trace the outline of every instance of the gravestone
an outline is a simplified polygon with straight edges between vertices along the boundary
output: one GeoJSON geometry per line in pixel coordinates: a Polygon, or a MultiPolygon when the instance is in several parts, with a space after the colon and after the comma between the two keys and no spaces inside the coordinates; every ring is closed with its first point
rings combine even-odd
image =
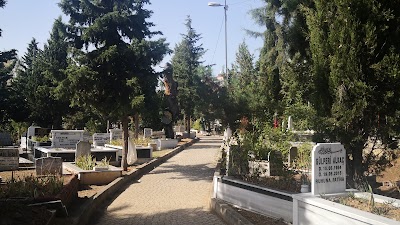
{"type": "Polygon", "coordinates": [[[48,174],[57,175],[62,175],[62,164],[63,162],[61,157],[47,157],[43,158],[39,158],[35,160],[36,174],[39,175],[50,175],[48,174]]]}
{"type": "Polygon", "coordinates": [[[83,138],[85,130],[53,130],[51,131],[52,137],[52,147],[55,148],[75,148],[77,143],[80,141],[83,141],[84,137],[83,138]]]}
{"type": "Polygon", "coordinates": [[[108,130],[110,131],[110,140],[115,140],[122,139],[123,137],[123,133],[122,129],[112,129],[108,130]]]}
{"type": "Polygon", "coordinates": [[[144,138],[150,138],[152,135],[152,129],[150,128],[144,128],[144,138]]]}
{"type": "Polygon", "coordinates": [[[319,143],[313,147],[312,154],[312,187],[311,191],[313,195],[327,194],[334,193],[338,193],[345,192],[346,186],[346,151],[343,146],[339,143],[319,143]]]}
{"type": "Polygon", "coordinates": [[[93,145],[96,146],[104,146],[105,144],[109,144],[110,142],[110,134],[108,133],[94,133],[93,136],[93,145]]]}
{"type": "Polygon", "coordinates": [[[14,170],[18,170],[19,166],[19,152],[18,148],[14,148],[10,147],[8,148],[0,148],[0,171],[14,170]]]}
{"type": "Polygon", "coordinates": [[[0,146],[12,146],[13,144],[11,137],[12,136],[8,133],[0,133],[0,146]]]}
{"type": "Polygon", "coordinates": [[[297,158],[298,152],[298,148],[294,146],[293,146],[289,149],[288,160],[288,165],[291,166],[292,166],[292,164],[295,160],[297,158]]]}
{"type": "Polygon", "coordinates": [[[91,146],[89,142],[83,141],[79,141],[76,145],[75,161],[77,161],[77,157],[78,158],[81,156],[90,155],[91,153],[91,146]]]}

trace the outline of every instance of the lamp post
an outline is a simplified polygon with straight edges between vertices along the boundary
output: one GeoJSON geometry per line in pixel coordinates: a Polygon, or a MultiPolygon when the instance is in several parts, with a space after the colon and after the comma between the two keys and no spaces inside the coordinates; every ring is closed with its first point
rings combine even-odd
{"type": "Polygon", "coordinates": [[[223,6],[224,8],[224,12],[225,28],[225,71],[229,84],[230,79],[228,73],[228,62],[227,45],[227,15],[228,5],[226,4],[226,0],[225,0],[224,5],[221,4],[216,2],[210,2],[209,1],[208,6],[215,7],[219,7],[223,6]]]}

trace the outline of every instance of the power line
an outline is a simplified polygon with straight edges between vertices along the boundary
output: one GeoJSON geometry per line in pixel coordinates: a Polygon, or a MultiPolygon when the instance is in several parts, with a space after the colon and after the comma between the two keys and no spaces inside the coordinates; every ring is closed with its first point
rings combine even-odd
{"type": "Polygon", "coordinates": [[[222,18],[222,20],[219,32],[217,41],[213,54],[211,62],[212,65],[214,63],[214,59],[215,55],[219,42],[222,29],[224,20],[224,18],[222,18]]]}

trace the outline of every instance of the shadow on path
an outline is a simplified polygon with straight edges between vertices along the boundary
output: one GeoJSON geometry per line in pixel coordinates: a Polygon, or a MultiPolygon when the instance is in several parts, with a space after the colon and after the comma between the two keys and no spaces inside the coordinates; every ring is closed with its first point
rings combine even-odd
{"type": "Polygon", "coordinates": [[[198,208],[180,209],[161,212],[154,212],[147,214],[142,213],[138,213],[133,210],[126,210],[120,208],[110,211],[104,215],[95,217],[90,221],[88,225],[107,225],[111,224],[116,225],[135,224],[139,224],[164,225],[166,224],[171,225],[202,225],[225,224],[214,214],[209,211],[202,208],[198,208]]]}

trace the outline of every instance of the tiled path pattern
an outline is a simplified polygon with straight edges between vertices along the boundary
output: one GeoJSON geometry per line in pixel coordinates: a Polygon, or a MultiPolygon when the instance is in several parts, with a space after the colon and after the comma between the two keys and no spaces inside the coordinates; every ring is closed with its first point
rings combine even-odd
{"type": "Polygon", "coordinates": [[[212,189],[212,179],[217,160],[217,152],[223,140],[219,137],[214,136],[210,137],[201,137],[200,141],[175,156],[146,175],[142,177],[140,181],[132,184],[116,198],[97,221],[96,225],[128,225],[132,224],[143,225],[151,224],[156,225],[190,225],[194,224],[205,225],[213,225],[224,224],[216,215],[210,212],[208,207],[212,189]]]}

